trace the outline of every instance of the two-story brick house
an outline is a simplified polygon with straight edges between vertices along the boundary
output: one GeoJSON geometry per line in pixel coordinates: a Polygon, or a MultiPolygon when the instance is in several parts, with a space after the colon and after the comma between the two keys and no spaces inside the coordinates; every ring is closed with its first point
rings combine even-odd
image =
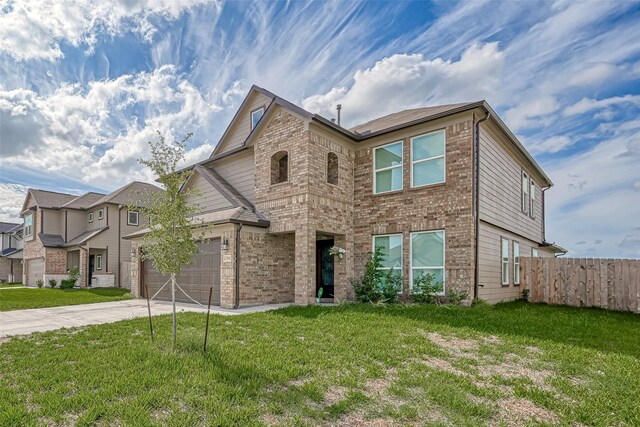
{"type": "MultiPolygon", "coordinates": [[[[493,301],[512,299],[519,294],[519,256],[550,256],[562,248],[546,243],[544,233],[544,193],[553,183],[485,101],[400,111],[348,130],[254,85],[209,158],[193,166],[194,173],[185,187],[201,189],[192,203],[199,205],[207,239],[201,243],[201,252],[178,279],[193,298],[205,301],[210,286],[214,287],[214,302],[226,307],[261,303],[292,302],[306,304],[315,302],[318,291],[323,288],[323,299],[340,300],[353,298],[352,279],[361,275],[367,258],[376,245],[385,248],[384,268],[395,269],[403,278],[403,294],[408,295],[416,275],[428,272],[444,283],[445,290],[453,288],[467,291],[470,296],[493,301]],[[333,245],[346,250],[343,258],[333,257],[328,252],[333,245]]],[[[149,261],[133,263],[132,292],[142,294],[146,284],[153,295],[167,279],[157,274],[149,261]]],[[[143,232],[130,235],[136,253],[143,232]]],[[[159,297],[169,298],[168,290],[159,297]]]]}
{"type": "Polygon", "coordinates": [[[22,224],[4,222],[0,222],[0,282],[22,282],[22,250],[23,246],[22,231],[22,224]]]}
{"type": "Polygon", "coordinates": [[[139,191],[162,191],[157,187],[147,183],[133,182],[109,194],[90,192],[79,196],[34,189],[28,190],[22,210],[24,243],[23,256],[24,260],[23,283],[29,286],[35,286],[38,280],[42,280],[46,285],[50,279],[61,280],[67,278],[67,271],[74,266],[80,267],[80,286],[121,286],[128,287],[130,276],[127,271],[122,281],[121,272],[123,264],[131,260],[131,243],[121,238],[146,226],[144,218],[136,211],[129,211],[125,205],[136,202],[140,196],[139,191]]]}

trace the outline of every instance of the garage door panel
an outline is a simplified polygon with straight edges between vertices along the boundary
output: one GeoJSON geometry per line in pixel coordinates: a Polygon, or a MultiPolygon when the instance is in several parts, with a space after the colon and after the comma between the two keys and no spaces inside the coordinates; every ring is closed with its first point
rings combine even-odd
{"type": "MultiPolygon", "coordinates": [[[[220,304],[220,239],[212,239],[211,241],[198,243],[199,249],[192,262],[183,269],[176,279],[180,287],[193,299],[203,304],[208,303],[209,287],[213,286],[212,304],[220,304]]],[[[149,288],[149,293],[151,297],[168,280],[170,276],[163,276],[154,269],[151,260],[146,260],[143,264],[143,281],[149,288]]],[[[170,286],[169,285],[155,298],[162,300],[171,300],[170,286]]],[[[189,298],[180,290],[176,288],[176,301],[190,302],[189,298]]]]}
{"type": "Polygon", "coordinates": [[[26,261],[27,267],[27,286],[36,286],[38,280],[42,280],[44,272],[44,261],[41,259],[31,259],[26,261]]]}

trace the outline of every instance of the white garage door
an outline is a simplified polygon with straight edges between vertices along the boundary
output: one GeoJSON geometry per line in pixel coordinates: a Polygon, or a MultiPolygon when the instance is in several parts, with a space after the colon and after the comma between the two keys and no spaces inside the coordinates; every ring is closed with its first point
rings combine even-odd
{"type": "Polygon", "coordinates": [[[37,280],[43,280],[44,265],[44,261],[41,259],[32,259],[30,260],[26,260],[27,276],[27,286],[36,286],[37,280]]]}

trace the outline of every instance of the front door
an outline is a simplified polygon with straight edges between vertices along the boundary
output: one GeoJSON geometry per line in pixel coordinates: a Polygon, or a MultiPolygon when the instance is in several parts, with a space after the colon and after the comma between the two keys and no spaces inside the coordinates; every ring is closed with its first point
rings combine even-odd
{"type": "Polygon", "coordinates": [[[330,300],[334,298],[334,257],[329,254],[330,249],[334,244],[334,240],[317,240],[316,255],[316,298],[318,297],[320,289],[322,289],[322,300],[330,300]]]}
{"type": "Polygon", "coordinates": [[[94,268],[95,256],[93,255],[89,255],[89,274],[87,278],[87,283],[89,287],[92,285],[92,277],[94,272],[94,268]]]}

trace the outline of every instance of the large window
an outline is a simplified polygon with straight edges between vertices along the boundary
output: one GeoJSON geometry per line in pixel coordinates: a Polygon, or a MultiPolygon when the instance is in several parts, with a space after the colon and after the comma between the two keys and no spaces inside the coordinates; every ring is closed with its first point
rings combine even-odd
{"type": "Polygon", "coordinates": [[[526,172],[522,171],[521,198],[521,209],[523,213],[528,214],[529,212],[529,177],[526,172]]]}
{"type": "Polygon", "coordinates": [[[519,285],[520,283],[520,249],[519,242],[515,241],[513,243],[514,272],[513,270],[514,284],[515,285],[519,285]]]}
{"type": "Polygon", "coordinates": [[[387,271],[393,269],[394,273],[401,277],[402,273],[402,253],[403,249],[402,240],[402,234],[396,234],[392,235],[382,235],[373,237],[373,248],[382,248],[382,266],[379,270],[387,271]]]}
{"type": "Polygon", "coordinates": [[[96,255],[96,270],[102,270],[102,256],[103,255],[100,254],[96,255]]]}
{"type": "Polygon", "coordinates": [[[128,225],[138,226],[139,224],[139,213],[135,211],[128,211],[128,225]]]}
{"type": "Polygon", "coordinates": [[[381,193],[403,189],[402,177],[403,171],[402,163],[403,161],[403,144],[401,141],[380,147],[374,149],[374,193],[381,193]]]}
{"type": "Polygon", "coordinates": [[[102,220],[104,217],[104,210],[103,208],[98,210],[98,220],[102,220]]]}
{"type": "Polygon", "coordinates": [[[24,233],[25,237],[31,237],[33,234],[33,215],[29,215],[24,218],[24,233]]]}
{"type": "Polygon", "coordinates": [[[411,143],[412,171],[411,173],[412,187],[416,187],[441,183],[445,182],[445,130],[438,131],[412,138],[411,143]]]}
{"type": "Polygon", "coordinates": [[[413,288],[414,281],[423,274],[429,274],[433,276],[432,284],[442,284],[442,293],[444,293],[445,287],[444,267],[445,255],[445,232],[441,230],[439,231],[417,232],[411,234],[411,245],[410,249],[411,255],[411,287],[413,288]]]}
{"type": "Polygon", "coordinates": [[[509,240],[506,238],[501,238],[501,269],[502,285],[509,285],[509,240]]]}
{"type": "Polygon", "coordinates": [[[251,112],[251,129],[253,130],[256,126],[262,117],[265,111],[264,107],[262,107],[258,109],[251,112]]]}
{"type": "Polygon", "coordinates": [[[93,222],[93,212],[90,212],[88,215],[88,222],[91,223],[93,222]]]}

